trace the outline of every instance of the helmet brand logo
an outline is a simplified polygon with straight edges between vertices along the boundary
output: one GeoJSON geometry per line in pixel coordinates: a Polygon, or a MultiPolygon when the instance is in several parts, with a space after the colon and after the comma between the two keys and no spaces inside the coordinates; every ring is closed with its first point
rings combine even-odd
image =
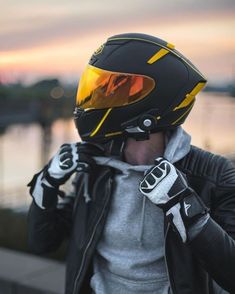
{"type": "Polygon", "coordinates": [[[104,46],[104,44],[103,44],[92,54],[97,55],[101,53],[102,53],[104,46]]]}
{"type": "Polygon", "coordinates": [[[184,205],[185,213],[188,217],[189,216],[188,213],[188,211],[191,206],[191,204],[187,204],[184,200],[184,205]]]}

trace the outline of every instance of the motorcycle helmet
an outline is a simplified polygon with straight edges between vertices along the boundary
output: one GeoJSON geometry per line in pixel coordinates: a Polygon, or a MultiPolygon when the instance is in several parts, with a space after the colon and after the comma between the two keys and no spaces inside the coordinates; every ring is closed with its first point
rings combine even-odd
{"type": "Polygon", "coordinates": [[[76,127],[82,140],[100,143],[117,138],[133,137],[137,140],[145,140],[149,138],[149,134],[174,128],[183,123],[194,105],[196,95],[205,85],[206,79],[193,64],[175,49],[174,45],[153,36],[137,33],[128,33],[113,36],[107,39],[106,43],[100,46],[93,54],[80,79],[77,93],[76,106],[74,114],[76,127]]]}

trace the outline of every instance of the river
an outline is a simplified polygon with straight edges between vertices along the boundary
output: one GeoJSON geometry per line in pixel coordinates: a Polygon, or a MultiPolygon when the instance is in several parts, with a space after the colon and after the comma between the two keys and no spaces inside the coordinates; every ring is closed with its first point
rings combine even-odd
{"type": "MultiPolygon", "coordinates": [[[[9,128],[5,134],[0,137],[0,206],[5,207],[15,207],[13,208],[27,207],[31,200],[26,186],[33,174],[37,172],[41,168],[40,157],[40,139],[42,135],[41,130],[37,125],[33,124],[28,126],[18,125],[9,128]]],[[[227,156],[235,156],[235,134],[234,130],[235,122],[235,99],[224,94],[212,93],[207,93],[203,92],[197,96],[197,101],[186,122],[184,125],[184,129],[191,134],[193,144],[213,152],[227,156]]],[[[53,124],[53,139],[51,153],[52,155],[63,142],[73,142],[79,139],[72,120],[68,122],[58,121],[53,124]]]]}

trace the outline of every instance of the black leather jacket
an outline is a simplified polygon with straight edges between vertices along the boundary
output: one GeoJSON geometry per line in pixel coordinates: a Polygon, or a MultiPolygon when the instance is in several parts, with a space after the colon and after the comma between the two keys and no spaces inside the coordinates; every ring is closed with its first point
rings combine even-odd
{"type": "MultiPolygon", "coordinates": [[[[171,289],[174,294],[196,294],[217,293],[214,287],[214,279],[222,288],[231,293],[235,293],[235,170],[231,162],[224,158],[207,152],[192,146],[189,154],[174,165],[185,174],[186,174],[189,184],[203,200],[206,205],[210,210],[211,217],[201,232],[189,244],[184,244],[169,225],[165,225],[165,256],[171,289]]],[[[29,213],[29,244],[32,250],[37,253],[47,252],[56,249],[65,237],[69,237],[70,241],[68,250],[66,280],[66,294],[91,293],[89,283],[92,272],[92,258],[103,229],[108,212],[112,193],[112,181],[114,172],[113,168],[98,166],[90,176],[90,192],[93,201],[86,203],[83,194],[83,175],[78,176],[75,184],[76,190],[76,196],[74,202],[72,197],[66,197],[66,202],[52,209],[42,210],[32,203],[29,213]]]]}

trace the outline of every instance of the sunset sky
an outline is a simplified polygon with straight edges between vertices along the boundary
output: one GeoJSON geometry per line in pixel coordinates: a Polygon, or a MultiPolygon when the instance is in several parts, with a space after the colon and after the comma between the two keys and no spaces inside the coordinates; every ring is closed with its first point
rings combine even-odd
{"type": "Polygon", "coordinates": [[[210,82],[229,81],[235,78],[235,0],[176,0],[172,1],[152,0],[128,0],[122,1],[100,0],[71,0],[67,1],[61,0],[24,0],[20,1],[9,0],[1,1],[0,20],[0,80],[11,81],[20,80],[24,82],[31,82],[39,78],[55,76],[71,82],[77,81],[82,70],[94,50],[110,36],[116,34],[126,32],[140,32],[155,35],[175,45],[177,49],[189,58],[207,77],[210,82]]]}

